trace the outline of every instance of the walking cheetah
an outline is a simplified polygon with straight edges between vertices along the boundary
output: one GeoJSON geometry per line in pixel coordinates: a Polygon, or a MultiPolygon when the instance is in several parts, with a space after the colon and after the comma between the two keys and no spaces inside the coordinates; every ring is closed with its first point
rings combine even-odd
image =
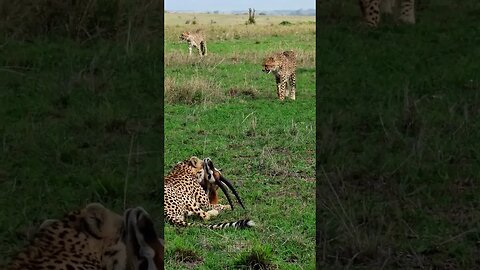
{"type": "Polygon", "coordinates": [[[381,12],[389,14],[393,13],[398,6],[399,10],[399,17],[400,21],[407,23],[415,24],[415,0],[359,0],[360,6],[364,19],[368,25],[375,27],[379,25],[380,19],[380,14],[381,12]]]}
{"type": "Polygon", "coordinates": [[[56,270],[73,269],[86,269],[99,270],[103,269],[114,270],[125,270],[125,246],[121,241],[123,230],[123,218],[119,215],[111,211],[100,204],[93,203],[78,211],[73,211],[69,213],[61,220],[48,220],[43,223],[27,248],[15,257],[6,268],[8,270],[26,269],[30,270],[39,269],[51,269],[56,270]]]}
{"type": "Polygon", "coordinates": [[[196,47],[198,51],[200,56],[206,56],[207,54],[207,47],[205,39],[203,35],[201,35],[198,29],[195,33],[185,32],[181,33],[180,40],[184,40],[188,43],[189,49],[189,54],[191,57],[192,51],[192,47],[196,47]]]}
{"type": "MultiPolygon", "coordinates": [[[[214,167],[212,162],[208,157],[202,160],[194,156],[177,164],[164,179],[164,215],[166,220],[176,226],[195,226],[196,224],[186,222],[184,217],[195,214],[199,216],[205,221],[219,214],[219,211],[232,209],[231,205],[211,204],[207,194],[200,184],[205,179],[210,183],[216,183],[227,195],[225,184],[230,188],[240,202],[238,195],[229,182],[214,167]]],[[[246,219],[233,222],[222,223],[210,225],[201,224],[200,226],[212,229],[223,229],[228,227],[241,228],[247,228],[255,225],[253,221],[246,219]]]]}
{"type": "Polygon", "coordinates": [[[277,88],[277,96],[282,102],[285,98],[285,96],[289,96],[291,100],[295,100],[296,86],[296,55],[294,51],[291,50],[280,53],[277,53],[271,56],[265,58],[263,62],[263,71],[270,74],[273,70],[276,80],[277,88]],[[287,81],[291,88],[292,90],[288,91],[287,81]]]}

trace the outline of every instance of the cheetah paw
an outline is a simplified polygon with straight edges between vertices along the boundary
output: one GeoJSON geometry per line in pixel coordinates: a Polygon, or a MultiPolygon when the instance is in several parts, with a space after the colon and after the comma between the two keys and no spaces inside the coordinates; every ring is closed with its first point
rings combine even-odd
{"type": "Polygon", "coordinates": [[[205,220],[207,220],[218,215],[220,213],[217,210],[213,209],[211,210],[210,210],[206,212],[206,216],[205,220]]]}

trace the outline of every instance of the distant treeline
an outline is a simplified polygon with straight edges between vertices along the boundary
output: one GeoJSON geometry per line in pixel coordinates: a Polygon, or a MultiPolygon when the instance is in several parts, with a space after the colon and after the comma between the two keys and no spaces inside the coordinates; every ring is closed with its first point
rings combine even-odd
{"type": "Polygon", "coordinates": [[[98,38],[139,40],[148,39],[159,34],[163,26],[162,15],[162,2],[157,0],[14,0],[0,0],[0,32],[3,36],[20,39],[28,39],[40,35],[50,35],[68,37],[77,40],[89,40],[98,38]]]}

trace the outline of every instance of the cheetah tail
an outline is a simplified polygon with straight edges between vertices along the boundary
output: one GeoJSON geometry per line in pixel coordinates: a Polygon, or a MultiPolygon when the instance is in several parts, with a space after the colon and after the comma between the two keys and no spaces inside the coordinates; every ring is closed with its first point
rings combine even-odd
{"type": "Polygon", "coordinates": [[[221,223],[208,225],[205,225],[203,226],[207,227],[211,229],[224,229],[230,227],[232,227],[236,229],[246,229],[252,227],[256,226],[255,225],[254,221],[253,221],[249,219],[242,219],[244,220],[240,220],[232,222],[221,223]]]}

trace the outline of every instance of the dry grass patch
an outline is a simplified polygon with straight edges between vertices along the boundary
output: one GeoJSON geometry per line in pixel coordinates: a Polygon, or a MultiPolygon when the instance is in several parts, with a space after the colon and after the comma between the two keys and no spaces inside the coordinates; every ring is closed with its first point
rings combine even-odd
{"type": "Polygon", "coordinates": [[[185,81],[180,82],[173,78],[167,77],[164,82],[165,92],[164,91],[165,98],[165,102],[169,104],[179,103],[186,104],[191,104],[208,103],[210,102],[224,100],[226,96],[219,86],[213,82],[199,77],[193,77],[185,81]]]}
{"type": "MultiPolygon", "coordinates": [[[[169,53],[165,53],[164,60],[165,67],[176,67],[184,65],[195,65],[199,67],[210,67],[212,72],[218,65],[223,64],[257,63],[259,67],[258,70],[262,69],[261,65],[265,57],[291,48],[277,48],[268,52],[250,52],[247,54],[240,54],[236,52],[235,53],[218,55],[212,52],[207,56],[202,58],[195,56],[188,56],[188,53],[185,49],[185,52],[176,51],[169,53]]],[[[315,51],[295,50],[297,57],[296,61],[298,67],[314,68],[316,63],[315,58],[315,51]]]]}
{"type": "Polygon", "coordinates": [[[197,55],[192,53],[192,56],[189,56],[186,44],[184,50],[177,50],[171,53],[166,53],[164,56],[164,63],[165,67],[175,67],[183,65],[190,65],[188,66],[194,65],[198,67],[214,67],[222,63],[231,63],[235,62],[227,57],[209,53],[209,55],[204,57],[200,57],[197,55]]]}
{"type": "Polygon", "coordinates": [[[249,38],[262,38],[266,36],[275,36],[294,35],[315,34],[316,28],[315,24],[298,24],[293,27],[288,27],[282,26],[277,24],[266,27],[262,27],[251,25],[225,25],[197,26],[185,25],[165,26],[165,40],[170,41],[178,41],[181,33],[185,31],[195,32],[198,28],[208,41],[223,40],[231,40],[249,38]]]}

